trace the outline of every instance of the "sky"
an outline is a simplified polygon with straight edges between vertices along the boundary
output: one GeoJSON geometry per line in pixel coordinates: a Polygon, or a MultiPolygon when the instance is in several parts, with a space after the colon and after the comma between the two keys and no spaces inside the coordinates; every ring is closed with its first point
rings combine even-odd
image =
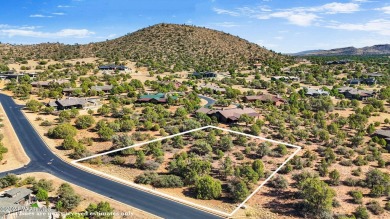
{"type": "Polygon", "coordinates": [[[379,0],[242,0],[75,0],[1,0],[2,10],[0,17],[0,42],[15,44],[33,44],[47,42],[58,42],[70,44],[82,44],[116,38],[145,27],[160,23],[170,23],[194,25],[223,31],[260,45],[277,52],[288,53],[317,49],[330,49],[350,46],[359,47],[390,43],[390,1],[379,0]]]}

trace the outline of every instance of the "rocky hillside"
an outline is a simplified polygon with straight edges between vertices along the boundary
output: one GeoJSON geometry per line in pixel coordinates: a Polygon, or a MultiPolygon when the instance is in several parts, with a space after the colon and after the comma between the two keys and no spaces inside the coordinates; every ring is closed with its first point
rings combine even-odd
{"type": "Polygon", "coordinates": [[[316,56],[316,55],[321,56],[325,56],[346,55],[383,55],[390,54],[390,44],[384,44],[382,45],[375,45],[373,46],[360,48],[350,47],[341,48],[328,50],[318,50],[302,52],[294,54],[295,55],[308,56],[312,55],[316,56]]]}
{"type": "Polygon", "coordinates": [[[286,57],[280,55],[265,49],[255,44],[235,36],[215,30],[187,25],[165,24],[158,24],[137,31],[116,39],[82,45],[67,45],[56,43],[49,43],[33,45],[0,45],[0,55],[3,60],[14,58],[18,60],[29,59],[39,59],[48,58],[56,60],[62,60],[75,58],[96,57],[104,58],[108,62],[123,60],[125,59],[137,62],[139,66],[146,66],[159,71],[177,71],[193,69],[204,70],[217,70],[222,69],[226,70],[230,68],[243,67],[249,66],[255,57],[262,62],[282,62],[286,57]]]}

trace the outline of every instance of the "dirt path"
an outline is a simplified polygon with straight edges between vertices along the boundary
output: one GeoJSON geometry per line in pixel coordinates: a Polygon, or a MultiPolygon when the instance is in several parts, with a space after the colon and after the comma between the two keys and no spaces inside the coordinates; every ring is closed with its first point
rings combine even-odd
{"type": "Polygon", "coordinates": [[[4,126],[0,128],[1,132],[4,136],[2,141],[4,145],[8,150],[0,164],[0,172],[15,169],[23,166],[24,165],[29,163],[30,161],[19,141],[15,132],[0,102],[0,116],[3,120],[2,122],[4,126]]]}

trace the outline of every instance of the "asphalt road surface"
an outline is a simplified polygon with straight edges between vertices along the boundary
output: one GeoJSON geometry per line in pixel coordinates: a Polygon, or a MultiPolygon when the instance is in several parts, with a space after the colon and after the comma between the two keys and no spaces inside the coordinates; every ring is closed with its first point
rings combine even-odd
{"type": "Polygon", "coordinates": [[[207,101],[207,104],[203,106],[205,107],[212,106],[216,101],[213,99],[205,96],[199,95],[198,96],[198,97],[207,101]]]}
{"type": "Polygon", "coordinates": [[[200,218],[204,219],[213,218],[221,218],[214,215],[176,202],[153,195],[136,189],[81,170],[61,160],[49,150],[38,134],[25,117],[21,111],[23,107],[15,104],[11,97],[0,94],[0,101],[24,149],[31,160],[29,164],[24,167],[15,170],[4,172],[0,172],[0,176],[4,176],[8,173],[21,174],[31,172],[46,172],[67,181],[87,189],[145,211],[163,218],[194,219],[200,218]]]}

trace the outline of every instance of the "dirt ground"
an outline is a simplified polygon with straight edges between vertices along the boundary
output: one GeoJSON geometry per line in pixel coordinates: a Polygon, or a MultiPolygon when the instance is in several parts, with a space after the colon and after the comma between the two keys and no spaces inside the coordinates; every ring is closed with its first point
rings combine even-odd
{"type": "MultiPolygon", "coordinates": [[[[114,213],[130,213],[131,216],[126,217],[118,216],[113,217],[116,218],[132,218],[141,219],[148,218],[153,219],[160,218],[156,216],[141,210],[122,203],[101,195],[92,191],[83,188],[73,184],[69,183],[74,188],[76,193],[82,197],[82,201],[76,209],[74,209],[74,212],[82,212],[87,208],[90,203],[97,203],[103,201],[109,202],[111,207],[114,208],[114,213]]],[[[48,173],[37,172],[35,173],[22,174],[21,177],[26,178],[24,177],[32,176],[36,178],[37,180],[41,179],[52,180],[53,182],[53,187],[56,189],[48,195],[52,197],[56,195],[56,190],[64,181],[48,173]]]]}
{"type": "Polygon", "coordinates": [[[4,111],[3,107],[0,102],[0,116],[3,120],[2,123],[4,126],[0,128],[0,132],[4,137],[2,141],[4,145],[9,151],[4,155],[4,159],[0,163],[0,172],[1,172],[18,168],[30,162],[30,160],[23,149],[17,137],[15,132],[4,111]]]}

